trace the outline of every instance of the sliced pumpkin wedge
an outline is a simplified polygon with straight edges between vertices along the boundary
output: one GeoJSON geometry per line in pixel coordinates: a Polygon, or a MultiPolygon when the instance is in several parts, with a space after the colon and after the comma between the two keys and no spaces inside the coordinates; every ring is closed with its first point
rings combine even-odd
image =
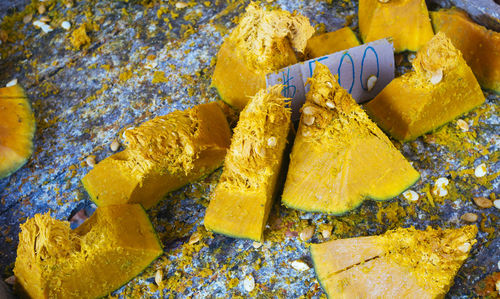
{"type": "Polygon", "coordinates": [[[75,230],[71,230],[69,222],[61,221],[51,218],[49,214],[37,214],[22,224],[14,271],[16,278],[16,288],[19,292],[32,298],[95,298],[105,296],[126,283],[141,272],[153,261],[164,252],[146,213],[139,204],[133,205],[117,205],[98,208],[91,217],[75,230]]]}
{"type": "Polygon", "coordinates": [[[34,116],[28,99],[25,94],[21,86],[16,84],[10,87],[0,88],[0,179],[8,176],[17,170],[25,164],[33,152],[33,139],[36,127],[34,116]]]}
{"type": "Polygon", "coordinates": [[[276,191],[276,187],[281,168],[283,156],[291,123],[291,112],[287,105],[287,99],[280,95],[282,86],[274,86],[266,90],[262,90],[257,93],[241,113],[240,118],[234,132],[229,151],[225,159],[223,172],[216,188],[212,195],[204,220],[204,225],[208,230],[234,237],[252,239],[260,242],[263,237],[263,233],[276,191]]]}
{"type": "Polygon", "coordinates": [[[453,279],[468,255],[472,246],[476,241],[477,227],[472,225],[457,229],[433,229],[429,227],[424,231],[420,231],[413,228],[401,228],[386,232],[384,235],[335,240],[320,244],[311,245],[311,253],[317,277],[329,298],[443,298],[453,283],[453,279]]]}
{"type": "Polygon", "coordinates": [[[290,159],[290,163],[282,199],[283,204],[291,208],[307,211],[315,211],[336,214],[342,214],[359,206],[367,197],[379,200],[385,200],[396,196],[415,183],[420,175],[394,146],[383,132],[374,124],[346,90],[342,89],[326,66],[317,62],[313,77],[309,79],[311,89],[306,96],[306,101],[301,110],[302,114],[290,159]]]}

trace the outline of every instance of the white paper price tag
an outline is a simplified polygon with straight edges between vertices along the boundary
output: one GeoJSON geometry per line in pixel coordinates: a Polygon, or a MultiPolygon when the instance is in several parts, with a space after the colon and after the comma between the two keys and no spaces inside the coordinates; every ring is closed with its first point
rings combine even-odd
{"type": "Polygon", "coordinates": [[[375,41],[342,51],[303,62],[284,68],[275,73],[269,73],[266,77],[266,85],[270,86],[278,84],[284,84],[282,95],[291,99],[292,115],[292,120],[297,120],[301,117],[299,111],[305,100],[305,95],[309,90],[309,86],[306,86],[307,79],[313,75],[316,62],[320,62],[328,67],[332,74],[337,74],[339,84],[351,94],[358,104],[373,98],[394,78],[394,51],[392,43],[385,39],[375,41]],[[368,78],[372,75],[376,77],[376,83],[370,91],[367,85],[368,78]]]}

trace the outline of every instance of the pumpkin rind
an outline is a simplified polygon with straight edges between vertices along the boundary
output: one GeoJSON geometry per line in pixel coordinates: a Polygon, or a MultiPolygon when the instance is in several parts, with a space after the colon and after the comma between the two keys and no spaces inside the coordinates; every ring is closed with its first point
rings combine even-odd
{"type": "Polygon", "coordinates": [[[396,196],[415,183],[419,177],[418,173],[395,147],[380,129],[374,124],[346,90],[342,89],[327,67],[317,62],[313,77],[309,79],[311,87],[302,110],[302,115],[290,158],[290,163],[282,197],[282,201],[285,206],[299,210],[341,214],[354,209],[362,203],[366,197],[378,200],[386,200],[396,196]]]}
{"type": "Polygon", "coordinates": [[[445,33],[450,39],[454,46],[462,53],[463,57],[472,70],[481,87],[500,93],[500,33],[488,29],[476,23],[470,19],[466,13],[458,9],[445,9],[431,13],[432,22],[435,31],[445,33]]]}
{"type": "Polygon", "coordinates": [[[385,3],[378,0],[360,0],[358,9],[359,27],[362,39],[365,43],[388,37],[392,37],[395,51],[400,52],[406,50],[417,51],[431,39],[434,34],[431,25],[425,0],[392,0],[385,3]]]}
{"type": "Polygon", "coordinates": [[[34,116],[29,102],[22,88],[17,84],[10,87],[0,88],[0,179],[10,175],[25,164],[33,152],[33,139],[36,127],[34,116]]]}
{"type": "Polygon", "coordinates": [[[311,37],[308,41],[306,48],[304,52],[307,59],[311,59],[323,56],[347,49],[361,45],[355,34],[349,27],[345,27],[338,30],[331,32],[325,33],[315,36],[311,37]]]}
{"type": "Polygon", "coordinates": [[[217,56],[217,61],[212,79],[212,84],[217,90],[222,100],[240,111],[249,102],[249,97],[255,95],[257,91],[266,87],[265,74],[279,69],[298,62],[295,52],[303,52],[310,36],[314,33],[314,29],[310,24],[308,19],[304,16],[292,14],[286,11],[280,10],[265,11],[259,7],[255,3],[251,3],[247,8],[238,25],[225,40],[220,49],[217,56]]]}
{"type": "Polygon", "coordinates": [[[153,206],[168,193],[181,187],[210,173],[222,165],[226,152],[229,147],[231,135],[230,129],[225,116],[217,102],[207,103],[182,111],[175,111],[167,115],[158,117],[144,123],[135,129],[129,129],[124,132],[127,148],[123,151],[115,154],[98,163],[82,180],[84,186],[93,201],[99,206],[129,203],[140,203],[147,209],[153,206]]]}
{"type": "Polygon", "coordinates": [[[141,272],[153,261],[164,252],[147,215],[142,207],[136,204],[99,207],[91,217],[79,227],[72,231],[68,222],[53,219],[47,214],[37,214],[21,226],[21,230],[14,272],[16,276],[16,288],[21,294],[34,298],[93,298],[105,296],[126,283],[141,272]]]}
{"type": "Polygon", "coordinates": [[[459,229],[433,229],[429,227],[424,231],[420,231],[413,228],[401,228],[387,232],[383,235],[334,240],[320,244],[313,244],[310,249],[317,277],[329,298],[443,298],[453,283],[453,279],[468,255],[472,246],[476,242],[477,226],[466,226],[459,229]]]}
{"type": "Polygon", "coordinates": [[[275,86],[265,90],[259,91],[251,100],[241,113],[239,121],[235,129],[230,148],[224,164],[224,169],[218,184],[213,193],[204,220],[204,224],[207,229],[215,232],[234,237],[251,239],[258,241],[262,240],[264,228],[271,208],[282,163],[283,155],[287,142],[287,138],[291,124],[291,115],[290,108],[286,107],[286,98],[282,97],[280,93],[282,86],[275,86]]]}
{"type": "Polygon", "coordinates": [[[395,138],[402,141],[410,141],[426,133],[434,130],[461,115],[469,111],[485,102],[485,97],[472,71],[463,58],[461,53],[453,45],[443,32],[439,32],[431,41],[419,51],[412,63],[415,71],[407,73],[393,80],[371,101],[364,105],[368,114],[381,128],[395,138]],[[436,84],[432,84],[433,76],[442,73],[442,79],[436,84]]]}

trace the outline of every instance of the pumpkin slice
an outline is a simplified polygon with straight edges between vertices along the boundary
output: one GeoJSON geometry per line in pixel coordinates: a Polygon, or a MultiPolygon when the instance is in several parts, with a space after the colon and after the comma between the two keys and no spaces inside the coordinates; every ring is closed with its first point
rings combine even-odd
{"type": "Polygon", "coordinates": [[[49,214],[38,214],[21,225],[21,230],[14,271],[18,291],[32,298],[94,298],[104,296],[126,283],[141,272],[153,261],[163,253],[162,247],[144,209],[139,204],[133,205],[118,205],[98,208],[92,216],[78,228],[72,231],[69,222],[52,219],[49,214]]]}
{"type": "Polygon", "coordinates": [[[371,101],[365,105],[366,111],[382,129],[398,140],[407,141],[412,140],[425,133],[432,131],[483,103],[485,98],[473,73],[462,57],[460,51],[455,48],[443,32],[439,32],[427,45],[420,50],[412,63],[415,70],[393,80],[371,101]]]}
{"type": "Polygon", "coordinates": [[[445,33],[450,39],[453,44],[463,55],[463,57],[474,73],[476,78],[481,86],[486,89],[490,89],[500,93],[500,33],[488,29],[475,23],[470,19],[466,13],[458,9],[444,9],[436,12],[431,12],[431,16],[434,29],[436,32],[440,31],[445,33]]]}
{"type": "Polygon", "coordinates": [[[310,36],[315,32],[306,17],[279,10],[265,11],[256,4],[252,2],[247,8],[238,25],[225,40],[217,56],[217,61],[212,80],[212,84],[217,90],[222,100],[234,107],[241,110],[249,101],[249,97],[255,95],[257,91],[266,87],[265,74],[277,70],[297,62],[295,51],[303,52],[310,36]]]}
{"type": "Polygon", "coordinates": [[[365,43],[388,37],[392,37],[396,53],[406,50],[417,51],[431,39],[434,34],[431,25],[425,0],[393,0],[389,1],[369,0],[360,0],[358,15],[360,32],[362,39],[365,43]]]}
{"type": "Polygon", "coordinates": [[[386,232],[384,235],[335,240],[320,244],[311,244],[311,253],[317,277],[329,298],[443,298],[453,283],[453,279],[470,252],[471,247],[476,241],[477,227],[472,225],[457,229],[433,229],[429,227],[424,231],[415,230],[415,228],[401,228],[386,232]]]}
{"type": "Polygon", "coordinates": [[[361,45],[355,34],[349,27],[345,27],[338,30],[314,36],[309,39],[304,53],[305,53],[307,59],[311,59],[323,56],[354,47],[361,45]]]}
{"type": "Polygon", "coordinates": [[[302,114],[291,155],[289,168],[282,198],[282,202],[288,207],[308,211],[315,211],[336,214],[342,214],[357,207],[368,197],[378,200],[385,200],[396,196],[415,183],[419,179],[419,174],[393,145],[384,134],[368,117],[347,91],[341,88],[326,66],[317,63],[313,77],[309,79],[310,89],[306,96],[306,101],[301,110],[302,114]]]}
{"type": "Polygon", "coordinates": [[[282,86],[278,85],[258,92],[241,113],[239,121],[235,129],[229,152],[225,160],[224,169],[206,212],[204,224],[208,230],[234,237],[251,239],[258,241],[262,240],[263,232],[272,204],[278,177],[280,173],[283,156],[291,123],[291,112],[286,103],[286,98],[282,97],[280,93],[282,86]]]}
{"type": "Polygon", "coordinates": [[[33,139],[35,131],[35,119],[29,102],[22,88],[17,84],[10,87],[0,88],[0,179],[10,175],[25,164],[33,152],[33,139]]]}
{"type": "Polygon", "coordinates": [[[154,118],[133,129],[129,129],[124,132],[127,149],[111,156],[98,163],[82,180],[84,186],[93,201],[99,206],[129,203],[140,203],[147,209],[153,206],[168,193],[213,171],[222,165],[226,152],[229,147],[231,134],[226,118],[217,102],[205,103],[184,111],[175,111],[167,115],[154,118]]]}

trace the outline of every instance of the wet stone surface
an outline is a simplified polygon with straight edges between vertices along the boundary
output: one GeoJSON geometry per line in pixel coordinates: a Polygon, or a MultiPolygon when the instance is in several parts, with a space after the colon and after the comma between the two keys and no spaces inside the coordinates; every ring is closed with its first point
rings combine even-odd
{"type": "MultiPolygon", "coordinates": [[[[24,24],[21,19],[42,2],[35,2],[25,7],[27,1],[16,1],[17,10],[9,8],[7,16],[18,15],[20,21],[0,26],[9,38],[0,45],[0,86],[16,78],[25,89],[31,101],[37,123],[34,154],[27,164],[13,175],[0,181],[0,263],[3,280],[11,275],[18,241],[19,225],[34,214],[50,212],[56,219],[67,220],[83,207],[89,215],[94,208],[79,180],[91,169],[84,160],[90,155],[95,155],[97,162],[112,154],[111,141],[121,138],[121,130],[157,116],[217,99],[217,94],[209,85],[219,47],[248,2],[240,1],[228,4],[224,1],[186,2],[187,8],[176,8],[176,1],[75,1],[70,8],[61,1],[44,1],[53,31],[45,34],[30,23],[24,24]],[[78,50],[72,47],[69,35],[82,24],[87,24],[91,42],[78,50]],[[69,32],[59,26],[64,19],[72,23],[69,32]]],[[[483,209],[474,204],[473,197],[498,197],[499,183],[499,96],[486,91],[487,103],[460,118],[468,123],[470,129],[464,133],[454,120],[437,131],[406,144],[394,143],[422,174],[419,182],[410,189],[420,195],[416,202],[406,200],[403,195],[383,203],[368,201],[354,211],[339,217],[289,210],[275,202],[265,233],[265,243],[256,249],[251,241],[235,239],[209,233],[203,228],[203,218],[211,190],[215,187],[220,170],[171,194],[148,212],[164,246],[165,254],[142,273],[114,294],[135,297],[141,296],[175,297],[200,296],[229,297],[239,295],[258,297],[326,297],[315,277],[306,244],[326,241],[321,234],[323,225],[333,226],[331,239],[378,234],[392,228],[414,226],[422,230],[429,225],[447,228],[466,225],[459,217],[468,212],[478,214],[479,235],[470,257],[457,275],[448,298],[474,297],[475,284],[497,271],[500,241],[498,230],[499,211],[494,207],[483,209]],[[447,195],[441,198],[432,194],[434,183],[440,177],[448,178],[447,195]],[[313,237],[304,243],[298,234],[307,226],[316,227],[313,237]],[[474,177],[474,170],[481,162],[487,165],[487,174],[480,178],[474,177]],[[256,282],[250,294],[244,288],[244,278],[251,274],[256,282]],[[290,265],[298,259],[311,267],[301,273],[290,265]],[[163,284],[159,287],[154,283],[157,269],[163,270],[163,284]],[[201,235],[199,242],[189,244],[190,236],[195,232],[201,235]]],[[[332,31],[347,24],[357,31],[357,6],[349,0],[332,3],[312,1],[276,1],[265,4],[305,14],[321,30],[332,31]]],[[[408,53],[404,53],[398,74],[408,69],[408,53]]],[[[33,21],[42,17],[34,12],[33,21]]]]}

